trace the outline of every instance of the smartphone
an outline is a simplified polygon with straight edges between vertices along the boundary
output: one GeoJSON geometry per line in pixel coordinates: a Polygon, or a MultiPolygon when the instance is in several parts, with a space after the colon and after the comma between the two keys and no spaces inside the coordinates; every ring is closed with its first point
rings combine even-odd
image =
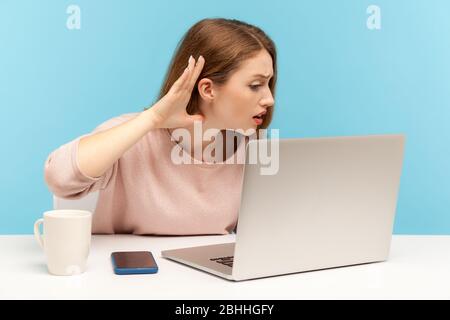
{"type": "Polygon", "coordinates": [[[150,274],[158,272],[158,267],[154,258],[150,251],[130,251],[126,252],[114,252],[111,254],[111,258],[115,274],[121,275],[136,274],[150,274]]]}

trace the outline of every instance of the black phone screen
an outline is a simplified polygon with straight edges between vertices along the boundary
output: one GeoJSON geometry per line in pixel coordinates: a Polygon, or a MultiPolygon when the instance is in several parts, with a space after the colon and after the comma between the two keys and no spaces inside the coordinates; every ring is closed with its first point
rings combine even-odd
{"type": "Polygon", "coordinates": [[[125,269],[132,268],[153,268],[158,267],[156,263],[151,252],[149,251],[133,251],[131,252],[112,252],[112,256],[115,262],[117,268],[121,268],[125,269]]]}

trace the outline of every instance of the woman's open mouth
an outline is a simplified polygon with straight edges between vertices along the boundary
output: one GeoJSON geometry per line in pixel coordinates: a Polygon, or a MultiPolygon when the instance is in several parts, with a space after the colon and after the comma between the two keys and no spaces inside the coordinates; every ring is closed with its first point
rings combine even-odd
{"type": "Polygon", "coordinates": [[[255,116],[253,116],[254,121],[256,124],[257,125],[261,125],[263,123],[265,115],[267,111],[264,111],[255,116]]]}
{"type": "Polygon", "coordinates": [[[254,116],[253,118],[255,123],[257,124],[255,125],[261,125],[263,122],[263,117],[261,116],[254,116]]]}

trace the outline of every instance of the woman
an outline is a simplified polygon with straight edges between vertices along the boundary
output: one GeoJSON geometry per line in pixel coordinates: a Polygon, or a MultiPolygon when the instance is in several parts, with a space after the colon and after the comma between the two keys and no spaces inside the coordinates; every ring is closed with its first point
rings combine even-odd
{"type": "MultiPolygon", "coordinates": [[[[195,148],[206,149],[205,141],[193,138],[195,125],[201,124],[202,132],[214,127],[226,140],[225,129],[243,130],[267,128],[272,118],[276,77],[276,50],[273,42],[261,29],[240,21],[219,18],[201,20],[191,27],[180,43],[172,60],[157,102],[142,112],[125,114],[105,122],[92,131],[60,147],[49,155],[45,164],[45,179],[51,191],[57,196],[70,199],[80,198],[93,191],[100,190],[92,227],[92,233],[123,233],[168,235],[229,234],[236,227],[242,186],[243,164],[234,164],[205,162],[202,156],[196,157],[195,148]],[[177,150],[198,163],[190,164],[175,164],[173,160],[173,150],[177,150]],[[172,134],[175,129],[183,129],[190,133],[191,141],[176,141],[172,134]]],[[[248,136],[239,145],[239,150],[245,146],[248,136]]],[[[224,153],[223,161],[231,154],[224,153]]]]}

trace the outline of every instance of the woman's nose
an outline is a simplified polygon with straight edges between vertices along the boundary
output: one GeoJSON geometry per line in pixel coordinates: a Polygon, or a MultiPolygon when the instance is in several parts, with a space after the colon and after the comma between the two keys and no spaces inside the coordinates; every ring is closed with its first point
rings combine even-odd
{"type": "Polygon", "coordinates": [[[272,94],[269,89],[269,93],[265,97],[262,102],[264,102],[261,104],[265,107],[269,107],[273,106],[274,102],[274,99],[272,94]]]}

